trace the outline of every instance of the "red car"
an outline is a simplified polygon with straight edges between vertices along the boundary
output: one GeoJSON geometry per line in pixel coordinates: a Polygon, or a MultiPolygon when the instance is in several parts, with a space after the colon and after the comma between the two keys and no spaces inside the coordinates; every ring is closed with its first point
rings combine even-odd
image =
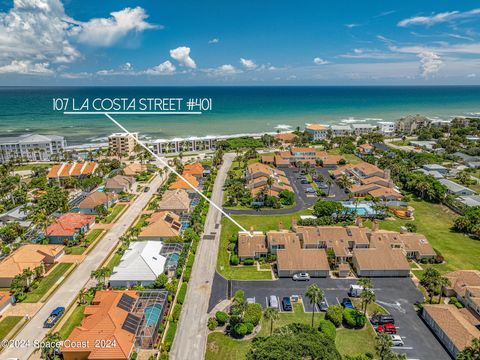
{"type": "Polygon", "coordinates": [[[396,334],[397,332],[397,330],[393,324],[386,324],[378,326],[375,328],[377,332],[384,332],[390,334],[396,334]]]}

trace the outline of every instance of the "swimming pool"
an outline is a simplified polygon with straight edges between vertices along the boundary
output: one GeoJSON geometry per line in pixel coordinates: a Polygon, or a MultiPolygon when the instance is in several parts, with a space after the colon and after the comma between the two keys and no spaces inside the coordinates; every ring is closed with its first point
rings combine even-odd
{"type": "Polygon", "coordinates": [[[146,321],[146,325],[148,326],[155,327],[159,320],[162,312],[162,306],[159,304],[152,304],[154,305],[150,305],[144,309],[144,313],[146,321]]]}
{"type": "Polygon", "coordinates": [[[376,211],[372,208],[372,204],[370,203],[360,203],[356,205],[354,203],[348,202],[343,202],[342,204],[348,214],[349,213],[354,214],[362,216],[372,216],[376,215],[376,211]]]}

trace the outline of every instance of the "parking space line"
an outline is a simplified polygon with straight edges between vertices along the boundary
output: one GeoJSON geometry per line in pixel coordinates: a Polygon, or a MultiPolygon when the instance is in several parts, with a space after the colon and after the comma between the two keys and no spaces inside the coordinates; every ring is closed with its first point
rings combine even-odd
{"type": "Polygon", "coordinates": [[[337,302],[340,306],[340,302],[337,296],[336,298],[337,302]]]}

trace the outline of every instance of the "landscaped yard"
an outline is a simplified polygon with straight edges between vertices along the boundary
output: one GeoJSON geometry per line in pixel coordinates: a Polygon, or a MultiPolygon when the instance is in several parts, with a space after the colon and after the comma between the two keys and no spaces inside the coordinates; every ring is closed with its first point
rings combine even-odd
{"type": "MultiPolygon", "coordinates": [[[[258,280],[271,279],[271,273],[264,271],[257,271],[255,266],[242,266],[233,267],[229,265],[229,254],[227,250],[230,238],[239,231],[238,227],[226,218],[222,218],[222,228],[220,240],[220,246],[217,263],[217,271],[223,276],[228,279],[249,280],[247,279],[258,280]]],[[[232,216],[237,221],[246,229],[250,230],[251,226],[255,230],[261,231],[276,230],[281,221],[286,229],[291,226],[291,220],[301,215],[310,214],[309,210],[304,210],[296,213],[281,215],[250,215],[232,216]]]]}
{"type": "Polygon", "coordinates": [[[102,234],[104,230],[102,229],[92,229],[86,236],[84,240],[81,244],[74,246],[65,248],[66,253],[73,255],[79,255],[83,254],[88,247],[89,246],[94,243],[95,240],[102,234]]]}
{"type": "MultiPolygon", "coordinates": [[[[451,229],[454,220],[458,215],[443,205],[414,200],[410,202],[410,205],[415,208],[414,215],[415,220],[403,220],[399,219],[382,221],[380,223],[380,228],[390,230],[399,231],[400,227],[409,222],[414,223],[417,227],[417,232],[425,235],[434,249],[442,255],[445,259],[445,264],[433,265],[441,271],[446,272],[461,269],[475,269],[480,270],[480,241],[463,234],[454,232],[451,229]]],[[[425,267],[425,265],[420,266],[425,267]]]]}
{"type": "Polygon", "coordinates": [[[112,222],[123,210],[127,205],[128,204],[115,204],[110,213],[105,218],[102,222],[107,224],[112,222]]]}
{"type": "Polygon", "coordinates": [[[113,268],[119,264],[122,257],[122,255],[115,253],[109,261],[105,267],[111,270],[113,270],[113,268]]]}
{"type": "Polygon", "coordinates": [[[37,288],[26,294],[27,296],[23,302],[28,303],[32,303],[40,301],[45,294],[52,288],[54,287],[56,283],[70,268],[74,264],[68,263],[60,263],[55,266],[48,275],[41,279],[39,283],[37,288]]]}
{"type": "MultiPolygon", "coordinates": [[[[209,335],[208,339],[206,355],[206,360],[231,360],[244,359],[250,348],[251,340],[242,341],[236,340],[222,333],[214,332],[209,335]]],[[[342,355],[348,355],[363,354],[367,352],[375,354],[375,334],[372,328],[367,324],[366,328],[359,330],[344,329],[342,328],[337,330],[336,343],[337,348],[342,355]]],[[[294,311],[289,313],[281,312],[280,317],[274,324],[274,329],[284,326],[291,323],[301,323],[311,325],[312,313],[305,313],[301,304],[294,304],[294,311]]],[[[259,336],[268,336],[270,333],[270,322],[262,318],[259,336]]],[[[315,313],[315,326],[318,326],[318,322],[324,318],[324,313],[315,313]]]]}
{"type": "Polygon", "coordinates": [[[353,154],[342,154],[340,150],[340,148],[335,148],[327,151],[328,154],[333,155],[342,155],[348,163],[353,164],[357,164],[363,161],[362,160],[362,159],[353,154]]]}
{"type": "Polygon", "coordinates": [[[86,306],[88,306],[93,298],[93,296],[87,294],[86,299],[86,304],[81,305],[77,302],[74,304],[75,308],[69,317],[63,324],[59,331],[60,336],[62,340],[66,340],[75,327],[79,325],[84,318],[84,310],[86,306]]]}
{"type": "Polygon", "coordinates": [[[7,316],[0,321],[0,340],[4,340],[11,330],[21,321],[23,317],[21,316],[7,316]]]}

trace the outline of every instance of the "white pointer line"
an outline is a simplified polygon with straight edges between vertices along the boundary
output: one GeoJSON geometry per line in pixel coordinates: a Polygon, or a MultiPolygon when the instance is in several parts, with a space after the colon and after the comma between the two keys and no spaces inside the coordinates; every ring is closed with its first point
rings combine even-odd
{"type": "MultiPolygon", "coordinates": [[[[203,113],[200,111],[168,111],[150,112],[146,112],[138,111],[134,112],[124,111],[114,111],[109,113],[113,114],[126,115],[200,115],[203,113]]],[[[64,111],[63,115],[72,115],[76,114],[83,115],[88,115],[107,114],[103,111],[64,111]]]]}
{"type": "Polygon", "coordinates": [[[135,142],[136,142],[153,156],[165,166],[182,180],[202,197],[218,210],[244,232],[248,233],[251,237],[254,236],[243,227],[220,207],[213,202],[187,180],[165,161],[157,155],[140,140],[134,136],[124,127],[119,123],[108,113],[103,114],[108,118],[123,131],[133,138],[135,142]]]}

